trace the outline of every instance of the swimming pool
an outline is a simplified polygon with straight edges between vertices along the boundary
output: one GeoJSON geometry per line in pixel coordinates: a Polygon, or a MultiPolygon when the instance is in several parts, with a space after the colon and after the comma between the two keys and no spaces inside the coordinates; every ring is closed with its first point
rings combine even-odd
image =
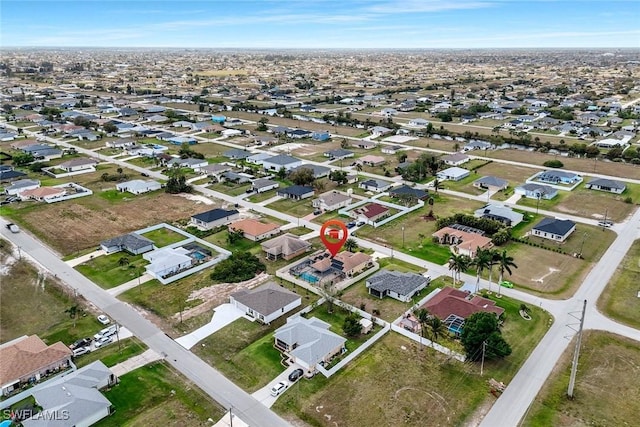
{"type": "Polygon", "coordinates": [[[310,283],[315,284],[320,280],[317,277],[312,274],[308,272],[303,272],[299,277],[304,280],[310,283]]]}
{"type": "Polygon", "coordinates": [[[205,259],[206,257],[205,255],[200,252],[194,252],[191,254],[193,258],[195,258],[199,260],[205,259]]]}

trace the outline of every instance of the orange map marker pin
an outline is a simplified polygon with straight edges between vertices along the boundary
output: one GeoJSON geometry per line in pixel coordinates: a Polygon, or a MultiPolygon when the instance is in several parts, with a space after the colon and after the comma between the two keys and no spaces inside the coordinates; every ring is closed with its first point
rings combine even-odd
{"type": "Polygon", "coordinates": [[[343,222],[336,219],[333,219],[325,222],[320,229],[320,237],[322,242],[333,257],[338,253],[348,238],[348,230],[343,222]]]}

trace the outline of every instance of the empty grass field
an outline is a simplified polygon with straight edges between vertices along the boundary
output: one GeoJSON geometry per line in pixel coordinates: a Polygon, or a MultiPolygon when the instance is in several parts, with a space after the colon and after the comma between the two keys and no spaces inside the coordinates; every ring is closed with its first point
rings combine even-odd
{"type": "Polygon", "coordinates": [[[637,384],[640,373],[640,343],[609,333],[597,331],[587,331],[583,339],[573,400],[567,398],[566,394],[569,381],[573,345],[569,345],[543,388],[535,400],[522,425],[529,427],[556,426],[560,427],[579,426],[625,426],[634,425],[640,411],[640,389],[637,384]]]}
{"type": "Polygon", "coordinates": [[[310,198],[304,200],[298,201],[290,199],[282,199],[275,202],[269,204],[267,207],[296,217],[302,217],[312,213],[314,209],[312,205],[312,199],[310,198]]]}
{"type": "Polygon", "coordinates": [[[636,240],[626,255],[623,261],[618,267],[614,275],[598,301],[598,305],[599,309],[609,316],[621,322],[636,328],[640,328],[640,319],[637,314],[640,312],[640,298],[638,298],[638,292],[640,292],[640,240],[636,240]]]}
{"type": "Polygon", "coordinates": [[[148,264],[148,261],[142,258],[142,255],[132,255],[122,252],[118,252],[112,254],[96,257],[74,268],[95,283],[106,289],[118,286],[138,277],[144,273],[144,266],[148,264]]]}

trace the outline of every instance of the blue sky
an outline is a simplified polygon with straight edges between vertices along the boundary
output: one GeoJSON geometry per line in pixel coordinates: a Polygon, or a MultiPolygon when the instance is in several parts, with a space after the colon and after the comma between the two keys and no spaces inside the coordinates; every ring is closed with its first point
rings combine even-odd
{"type": "Polygon", "coordinates": [[[0,47],[43,46],[257,48],[494,48],[527,47],[640,47],[640,0],[319,0],[219,0],[184,1],[86,0],[64,1],[0,0],[0,47]]]}

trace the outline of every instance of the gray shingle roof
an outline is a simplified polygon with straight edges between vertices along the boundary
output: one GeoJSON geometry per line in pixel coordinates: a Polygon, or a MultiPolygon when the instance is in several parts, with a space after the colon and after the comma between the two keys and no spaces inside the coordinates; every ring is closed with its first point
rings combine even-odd
{"type": "Polygon", "coordinates": [[[484,176],[474,181],[474,184],[480,184],[485,186],[498,187],[505,187],[508,185],[508,181],[505,180],[497,177],[491,176],[484,176]]]}
{"type": "Polygon", "coordinates": [[[367,279],[366,286],[375,290],[381,293],[388,291],[392,291],[397,293],[400,295],[409,295],[424,284],[427,280],[426,278],[418,274],[412,273],[405,273],[394,271],[382,270],[367,279]]]}
{"type": "Polygon", "coordinates": [[[623,183],[618,181],[602,178],[595,178],[591,180],[590,180],[587,185],[591,186],[595,186],[606,187],[614,189],[624,189],[627,187],[623,183]]]}
{"type": "Polygon", "coordinates": [[[331,351],[340,345],[344,345],[346,339],[328,330],[331,325],[314,317],[307,319],[299,316],[288,319],[288,323],[278,329],[274,334],[276,339],[291,345],[297,344],[297,347],[290,353],[295,357],[305,362],[310,366],[314,366],[326,356],[331,351]]]}
{"type": "Polygon", "coordinates": [[[261,286],[252,290],[242,290],[233,294],[232,297],[237,301],[249,308],[262,315],[267,316],[275,312],[280,310],[287,305],[301,298],[299,295],[280,286],[273,282],[269,282],[261,286]]]}
{"type": "Polygon", "coordinates": [[[574,221],[568,220],[563,220],[555,218],[543,218],[533,229],[548,233],[554,234],[562,236],[564,235],[576,225],[574,221]]]}
{"type": "Polygon", "coordinates": [[[101,242],[101,245],[107,247],[111,247],[115,246],[123,248],[131,249],[135,250],[143,248],[151,244],[151,246],[154,242],[147,238],[135,233],[131,233],[129,234],[123,235],[110,239],[101,242]]]}
{"type": "Polygon", "coordinates": [[[214,209],[194,215],[191,217],[206,223],[216,221],[223,218],[238,214],[239,212],[235,210],[214,209]]]}

